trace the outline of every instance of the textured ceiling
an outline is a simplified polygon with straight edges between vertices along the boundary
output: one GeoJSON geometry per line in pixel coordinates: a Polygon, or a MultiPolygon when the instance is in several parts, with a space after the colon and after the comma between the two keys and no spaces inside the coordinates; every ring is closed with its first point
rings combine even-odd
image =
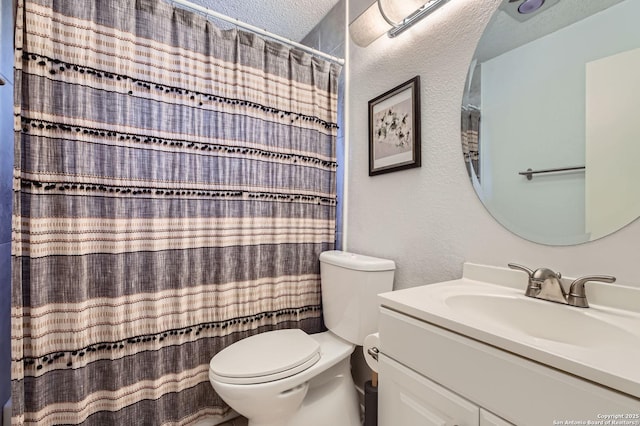
{"type": "Polygon", "coordinates": [[[191,2],[247,23],[297,42],[301,41],[322,19],[339,0],[189,0],[191,2]]]}

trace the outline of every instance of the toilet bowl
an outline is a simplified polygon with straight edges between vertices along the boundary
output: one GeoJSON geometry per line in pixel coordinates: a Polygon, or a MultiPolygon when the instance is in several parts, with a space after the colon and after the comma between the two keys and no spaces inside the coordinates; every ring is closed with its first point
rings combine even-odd
{"type": "Polygon", "coordinates": [[[310,335],[301,330],[293,329],[271,331],[252,336],[232,344],[215,355],[210,361],[209,380],[219,396],[234,410],[249,419],[249,426],[360,426],[360,414],[357,393],[351,375],[350,356],[357,344],[361,345],[365,337],[377,329],[377,294],[391,290],[395,265],[392,261],[338,251],[330,251],[320,254],[323,309],[324,319],[329,331],[310,335]]]}

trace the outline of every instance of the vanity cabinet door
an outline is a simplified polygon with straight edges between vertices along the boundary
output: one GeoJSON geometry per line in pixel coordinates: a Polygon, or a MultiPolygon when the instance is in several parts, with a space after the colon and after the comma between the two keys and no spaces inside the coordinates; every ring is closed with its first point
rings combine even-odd
{"type": "Polygon", "coordinates": [[[380,353],[379,372],[379,400],[378,417],[380,426],[477,426],[479,422],[479,408],[435,383],[380,353]]]}
{"type": "Polygon", "coordinates": [[[480,426],[514,426],[513,424],[508,422],[497,416],[483,409],[480,409],[480,426]]]}

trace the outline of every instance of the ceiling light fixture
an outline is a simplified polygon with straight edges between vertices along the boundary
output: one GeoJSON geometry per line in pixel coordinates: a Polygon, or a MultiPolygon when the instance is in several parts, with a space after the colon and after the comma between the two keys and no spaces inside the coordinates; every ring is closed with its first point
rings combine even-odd
{"type": "Polygon", "coordinates": [[[545,11],[561,1],[562,0],[504,0],[500,8],[513,18],[520,22],[524,22],[532,18],[541,14],[545,11]]]}
{"type": "Polygon", "coordinates": [[[526,0],[521,4],[520,4],[518,8],[518,12],[522,14],[527,14],[532,13],[538,10],[544,4],[545,0],[526,0]]]}
{"type": "Polygon", "coordinates": [[[388,37],[395,37],[403,32],[428,15],[448,1],[449,0],[432,0],[425,2],[425,0],[378,0],[367,9],[349,25],[349,29],[351,37],[356,44],[362,47],[366,47],[387,31],[388,37]]]}

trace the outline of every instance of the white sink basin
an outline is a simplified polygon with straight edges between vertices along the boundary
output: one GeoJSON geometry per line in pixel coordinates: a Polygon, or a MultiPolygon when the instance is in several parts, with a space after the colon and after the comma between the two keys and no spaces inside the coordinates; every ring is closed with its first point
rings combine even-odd
{"type": "Polygon", "coordinates": [[[474,320],[477,324],[482,323],[485,328],[495,327],[526,335],[534,339],[540,339],[563,344],[594,348],[596,347],[609,348],[616,345],[625,345],[634,339],[634,335],[615,324],[616,318],[598,311],[594,311],[530,298],[496,294],[460,294],[448,296],[444,302],[457,314],[474,320]]]}

